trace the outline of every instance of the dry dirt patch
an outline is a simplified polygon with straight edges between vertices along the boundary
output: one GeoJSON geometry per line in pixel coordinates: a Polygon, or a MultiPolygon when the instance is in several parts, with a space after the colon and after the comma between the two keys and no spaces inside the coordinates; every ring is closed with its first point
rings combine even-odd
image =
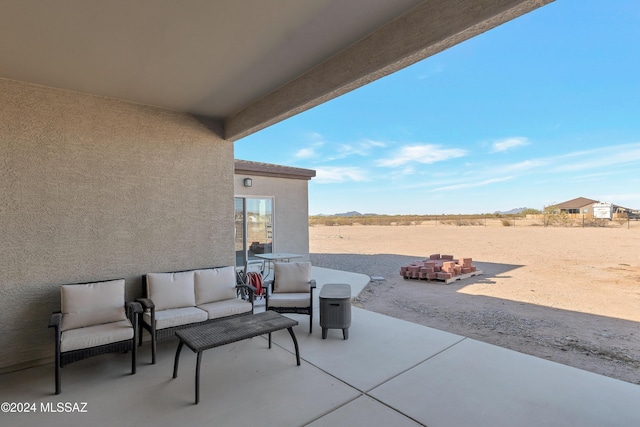
{"type": "Polygon", "coordinates": [[[373,226],[309,227],[311,260],[315,265],[384,277],[385,281],[369,283],[355,303],[367,309],[623,380],[640,385],[640,231],[632,229],[515,227],[429,227],[419,226],[373,226]],[[457,258],[471,257],[484,274],[447,285],[400,278],[400,266],[428,257],[431,253],[452,254],[457,258]]]}

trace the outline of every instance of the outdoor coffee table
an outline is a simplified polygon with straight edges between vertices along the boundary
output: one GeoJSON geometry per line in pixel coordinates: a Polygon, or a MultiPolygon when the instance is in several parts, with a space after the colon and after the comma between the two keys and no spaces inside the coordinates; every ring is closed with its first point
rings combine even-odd
{"type": "Polygon", "coordinates": [[[195,404],[199,403],[199,393],[201,357],[204,350],[224,345],[265,334],[269,334],[269,348],[271,348],[271,332],[287,329],[292,338],[295,348],[297,365],[300,366],[300,358],[297,340],[292,328],[299,323],[296,321],[273,311],[267,311],[258,314],[241,316],[186,328],[175,332],[180,341],[177,349],[174,363],[173,378],[177,377],[179,358],[183,345],[186,344],[197,356],[197,361],[195,377],[195,404]]]}

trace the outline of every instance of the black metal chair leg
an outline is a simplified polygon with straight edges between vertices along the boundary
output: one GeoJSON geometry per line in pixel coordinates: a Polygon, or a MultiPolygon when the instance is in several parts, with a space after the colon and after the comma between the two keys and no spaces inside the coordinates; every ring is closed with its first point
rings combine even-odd
{"type": "Polygon", "coordinates": [[[195,403],[198,404],[200,399],[200,374],[201,360],[202,352],[198,352],[197,357],[196,373],[195,384],[195,398],[195,403]]]}

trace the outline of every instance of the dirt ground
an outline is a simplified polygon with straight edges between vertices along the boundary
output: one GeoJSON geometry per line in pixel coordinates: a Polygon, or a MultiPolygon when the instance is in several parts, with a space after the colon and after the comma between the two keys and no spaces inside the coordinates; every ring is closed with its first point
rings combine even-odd
{"type": "Polygon", "coordinates": [[[640,385],[640,230],[619,228],[577,228],[446,226],[354,226],[313,226],[309,228],[311,260],[314,265],[384,277],[382,281],[372,281],[354,303],[366,309],[482,341],[640,385]],[[447,284],[419,280],[404,280],[399,273],[400,267],[426,258],[435,253],[455,255],[456,259],[470,257],[483,274],[447,284]]]}

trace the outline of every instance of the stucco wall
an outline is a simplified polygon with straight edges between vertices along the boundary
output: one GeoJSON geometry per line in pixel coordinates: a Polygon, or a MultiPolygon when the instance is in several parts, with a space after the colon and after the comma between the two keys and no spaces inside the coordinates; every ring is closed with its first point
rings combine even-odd
{"type": "Polygon", "coordinates": [[[235,187],[235,195],[239,197],[244,196],[274,197],[274,225],[273,248],[274,252],[283,252],[294,253],[303,255],[305,260],[308,260],[309,250],[308,217],[308,180],[300,179],[293,179],[239,174],[234,177],[235,187]],[[252,187],[243,187],[243,180],[246,176],[252,178],[252,187]]]}
{"type": "Polygon", "coordinates": [[[197,119],[191,116],[110,99],[41,87],[0,79],[0,326],[0,371],[53,358],[53,331],[47,328],[50,313],[60,308],[59,285],[64,284],[124,277],[127,284],[127,299],[141,295],[141,274],[153,271],[165,271],[234,263],[233,230],[233,144],[217,136],[220,132],[217,123],[197,119]]]}

